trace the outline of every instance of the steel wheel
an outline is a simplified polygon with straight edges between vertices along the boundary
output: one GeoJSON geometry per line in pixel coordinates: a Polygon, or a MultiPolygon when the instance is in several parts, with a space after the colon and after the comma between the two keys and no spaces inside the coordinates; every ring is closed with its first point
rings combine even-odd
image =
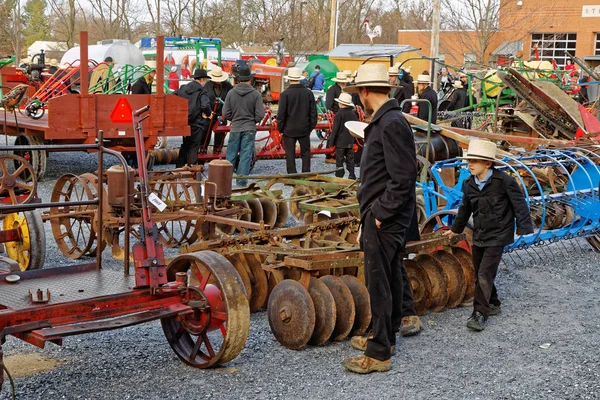
{"type": "Polygon", "coordinates": [[[251,300],[252,286],[248,271],[247,271],[245,266],[240,262],[240,260],[232,255],[224,255],[227,259],[234,267],[240,276],[245,288],[248,300],[251,300]]]}
{"type": "MultiPolygon", "coordinates": [[[[60,207],[54,207],[50,208],[50,220],[52,232],[60,251],[69,258],[77,259],[88,253],[93,246],[96,236],[93,224],[94,217],[98,207],[94,205],[80,206],[65,205],[60,207]]],[[[91,200],[95,198],[90,186],[82,179],[75,175],[71,174],[67,174],[60,177],[57,181],[53,189],[51,196],[51,202],[73,202],[78,201],[91,200]]]]}
{"type": "MultiPolygon", "coordinates": [[[[433,214],[424,222],[420,229],[421,234],[439,231],[449,230],[457,214],[458,210],[444,210],[433,214]]],[[[468,222],[463,232],[466,233],[466,243],[462,242],[459,245],[469,251],[473,241],[473,226],[468,222]]]]}
{"type": "MultiPolygon", "coordinates": [[[[167,204],[167,208],[162,212],[175,214],[188,206],[194,202],[194,196],[193,189],[190,184],[179,182],[172,182],[165,180],[156,182],[153,191],[167,204]]],[[[166,247],[174,247],[190,240],[195,231],[194,221],[188,220],[173,220],[157,223],[158,241],[166,247]]]]}
{"type": "MultiPolygon", "coordinates": [[[[31,176],[34,175],[39,179],[43,178],[46,168],[46,151],[42,150],[24,150],[14,151],[15,155],[25,158],[31,165],[34,174],[31,174],[30,171],[25,171],[22,176],[23,179],[27,181],[31,180],[31,176]]],[[[36,145],[42,145],[43,141],[35,136],[27,136],[20,134],[15,140],[14,144],[19,146],[23,145],[27,146],[36,145]]],[[[15,168],[20,167],[20,162],[16,161],[14,163],[15,168]]]]}
{"type": "Polygon", "coordinates": [[[4,230],[19,228],[21,229],[22,240],[18,241],[5,243],[6,251],[8,257],[16,261],[19,265],[21,271],[37,269],[41,269],[44,263],[46,250],[46,246],[45,233],[42,218],[39,210],[32,210],[21,213],[14,213],[8,214],[2,222],[4,230]]]}
{"type": "Polygon", "coordinates": [[[168,281],[174,281],[177,272],[187,272],[189,300],[201,301],[207,299],[209,306],[203,310],[199,309],[191,313],[161,319],[162,328],[169,344],[180,359],[189,365],[198,368],[205,368],[233,360],[244,349],[249,330],[250,318],[247,298],[242,281],[232,264],[220,254],[210,251],[202,251],[179,256],[170,263],[167,268],[168,281]]]}
{"type": "MultiPolygon", "coordinates": [[[[79,176],[79,177],[89,188],[94,198],[98,198],[98,181],[97,176],[91,173],[86,173],[79,176]]],[[[105,216],[109,209],[108,199],[108,195],[105,188],[103,188],[103,212],[105,216]]],[[[95,217],[92,223],[91,230],[93,231],[93,235],[97,238],[97,219],[98,215],[96,212],[94,215],[95,217]]],[[[94,246],[85,254],[91,256],[96,256],[98,249],[98,244],[96,240],[95,242],[96,246],[94,246]]],[[[101,243],[100,253],[104,250],[106,246],[106,242],[101,243]]]]}
{"type": "Polygon", "coordinates": [[[0,157],[0,197],[9,197],[11,204],[27,203],[31,201],[36,194],[37,182],[37,176],[33,167],[26,159],[20,156],[11,154],[2,154],[0,157]]]}

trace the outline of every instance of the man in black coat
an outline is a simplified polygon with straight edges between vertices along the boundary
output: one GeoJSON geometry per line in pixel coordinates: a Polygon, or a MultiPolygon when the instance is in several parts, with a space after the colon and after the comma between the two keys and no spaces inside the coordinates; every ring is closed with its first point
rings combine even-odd
{"type": "Polygon", "coordinates": [[[293,67],[289,69],[286,77],[290,82],[289,87],[281,93],[278,108],[277,119],[278,129],[282,133],[285,152],[286,154],[286,169],[288,174],[297,173],[295,159],[295,150],[296,142],[300,143],[300,151],[302,162],[302,172],[310,172],[310,135],[317,122],[317,117],[316,102],[313,93],[298,82],[302,79],[301,69],[293,67]]]}
{"type": "MultiPolygon", "coordinates": [[[[218,117],[222,115],[223,106],[227,95],[233,88],[232,84],[228,81],[229,74],[225,72],[218,66],[214,66],[212,70],[207,73],[210,79],[205,85],[204,88],[210,98],[211,108],[214,112],[213,116],[212,125],[209,130],[206,139],[206,144],[202,143],[201,152],[206,154],[208,145],[211,141],[212,131],[219,126],[219,119],[218,117]]],[[[225,133],[214,133],[213,153],[221,153],[223,144],[226,135],[225,133]]]]}
{"type": "Polygon", "coordinates": [[[339,110],[335,117],[331,133],[328,138],[327,143],[327,147],[335,146],[336,158],[336,177],[343,178],[344,174],[343,167],[345,162],[349,175],[349,179],[356,179],[354,164],[354,138],[345,126],[345,123],[349,121],[358,121],[358,117],[354,110],[351,95],[347,93],[342,93],[339,98],[335,99],[335,103],[339,103],[339,110]]]}
{"type": "Polygon", "coordinates": [[[364,271],[371,302],[373,335],[365,338],[353,337],[350,342],[354,348],[364,350],[364,355],[345,360],[343,366],[352,372],[363,373],[389,370],[391,366],[391,354],[395,351],[396,335],[401,323],[403,291],[404,287],[401,270],[406,235],[414,216],[416,207],[416,188],[417,168],[415,147],[412,129],[404,117],[397,101],[388,97],[391,88],[388,82],[387,68],[382,64],[363,64],[359,68],[354,85],[344,89],[358,93],[366,109],[372,113],[372,120],[363,132],[365,141],[361,163],[361,180],[357,195],[360,207],[361,227],[359,240],[364,254],[364,271]]]}
{"type": "MultiPolygon", "coordinates": [[[[433,124],[437,123],[438,98],[436,93],[431,87],[430,75],[418,75],[416,82],[417,84],[417,90],[419,94],[419,99],[423,99],[428,100],[431,104],[431,123],[433,124]]],[[[429,120],[429,106],[424,102],[418,102],[418,110],[417,117],[425,121],[429,120]]]]}
{"type": "MultiPolygon", "coordinates": [[[[469,103],[467,92],[460,80],[455,80],[453,83],[454,90],[450,96],[449,103],[447,109],[449,111],[453,111],[461,109],[468,107],[469,103]]],[[[469,117],[457,117],[452,121],[451,126],[461,128],[469,129],[470,127],[467,122],[469,117]]]]}
{"type": "Polygon", "coordinates": [[[191,165],[198,163],[198,154],[207,134],[209,127],[209,122],[211,114],[210,99],[203,87],[209,78],[204,69],[196,69],[192,77],[193,81],[183,86],[174,92],[175,95],[188,99],[188,123],[191,129],[191,135],[184,137],[179,151],[179,155],[175,165],[178,169],[186,164],[191,165]]]}
{"type": "Polygon", "coordinates": [[[145,75],[141,77],[132,85],[131,90],[131,94],[152,94],[152,84],[154,80],[156,74],[156,70],[152,70],[145,75]]]}
{"type": "Polygon", "coordinates": [[[505,246],[514,242],[514,226],[516,221],[518,236],[533,233],[533,227],[528,206],[524,194],[514,178],[494,168],[496,144],[485,140],[472,140],[469,145],[468,154],[463,158],[467,160],[471,176],[462,183],[463,197],[456,217],[450,230],[444,234],[451,237],[463,231],[473,214],[473,238],[472,253],[476,276],[476,285],[473,306],[473,312],[467,323],[468,328],[477,331],[483,330],[490,315],[500,314],[500,303],[494,281],[505,246]]]}
{"type": "Polygon", "coordinates": [[[338,104],[335,100],[339,97],[342,92],[342,87],[341,85],[345,86],[348,81],[345,72],[338,72],[335,78],[331,79],[336,83],[329,87],[326,93],[326,108],[334,113],[334,114],[338,112],[339,108],[338,104]]]}

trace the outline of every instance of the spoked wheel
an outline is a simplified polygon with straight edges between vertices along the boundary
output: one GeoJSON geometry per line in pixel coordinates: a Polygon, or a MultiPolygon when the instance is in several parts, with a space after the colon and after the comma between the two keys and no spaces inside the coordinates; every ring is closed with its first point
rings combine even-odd
{"type": "MultiPolygon", "coordinates": [[[[98,181],[97,176],[91,173],[86,173],[79,176],[80,179],[88,186],[92,193],[93,198],[98,198],[98,181]]],[[[106,216],[106,213],[109,209],[108,199],[108,195],[105,189],[103,188],[103,212],[106,216]]],[[[96,246],[94,246],[85,254],[91,256],[96,256],[98,249],[98,244],[96,240],[96,246]]],[[[97,222],[95,218],[90,229],[94,232],[94,236],[96,236],[97,226],[97,222]]],[[[107,243],[103,240],[101,244],[100,251],[101,253],[105,248],[107,243]]],[[[97,219],[97,212],[95,216],[97,219]]]]}
{"type": "MultiPolygon", "coordinates": [[[[424,222],[420,229],[421,234],[447,230],[451,228],[458,211],[456,210],[444,210],[433,214],[424,222]]],[[[462,242],[458,245],[469,252],[473,241],[473,227],[471,223],[468,223],[463,231],[466,233],[466,243],[462,242]]]]}
{"type": "Polygon", "coordinates": [[[169,344],[180,359],[189,365],[198,368],[206,368],[231,361],[243,350],[249,332],[250,314],[243,282],[233,266],[224,256],[211,251],[202,251],[176,257],[167,267],[168,281],[175,281],[177,272],[185,272],[188,276],[188,293],[185,299],[189,305],[193,302],[200,305],[191,313],[161,319],[162,328],[169,344]]]}
{"type": "Polygon", "coordinates": [[[22,240],[18,241],[10,242],[5,243],[7,256],[18,263],[21,271],[37,269],[41,269],[44,263],[46,248],[45,232],[41,215],[38,209],[19,213],[8,214],[2,222],[3,230],[20,228],[22,240]]]}
{"type": "MultiPolygon", "coordinates": [[[[73,259],[77,259],[89,253],[93,246],[96,238],[96,234],[93,224],[95,214],[98,206],[92,205],[79,206],[73,205],[66,205],[59,207],[54,207],[50,208],[50,220],[53,235],[61,252],[68,257],[73,259]]],[[[91,200],[95,198],[93,193],[86,181],[75,175],[71,174],[65,174],[58,179],[51,195],[51,202],[71,202],[91,200]]]]}
{"type": "Polygon", "coordinates": [[[38,119],[42,118],[45,113],[45,109],[43,104],[39,103],[36,101],[31,101],[25,108],[25,114],[29,117],[33,119],[38,119]]]}
{"type": "MultiPolygon", "coordinates": [[[[34,171],[36,178],[41,179],[45,173],[47,160],[46,150],[15,150],[14,153],[17,156],[22,157],[30,163],[33,171],[34,171]]],[[[15,146],[24,146],[43,145],[43,140],[34,136],[27,136],[20,134],[15,140],[15,146]]],[[[26,180],[31,180],[32,173],[28,170],[25,170],[21,176],[26,180]]],[[[21,164],[18,160],[14,160],[14,168],[18,168],[21,164]]]]}
{"type": "MultiPolygon", "coordinates": [[[[190,184],[178,182],[161,181],[157,183],[154,189],[155,193],[167,204],[167,208],[162,212],[175,214],[194,202],[194,196],[193,189],[190,184]]],[[[159,236],[158,241],[166,247],[174,247],[185,242],[189,242],[195,231],[195,221],[189,220],[171,220],[157,223],[157,227],[159,236]]]]}
{"type": "Polygon", "coordinates": [[[32,166],[25,158],[11,154],[0,155],[0,197],[9,197],[11,204],[27,203],[31,201],[35,195],[37,184],[37,177],[32,166]]]}

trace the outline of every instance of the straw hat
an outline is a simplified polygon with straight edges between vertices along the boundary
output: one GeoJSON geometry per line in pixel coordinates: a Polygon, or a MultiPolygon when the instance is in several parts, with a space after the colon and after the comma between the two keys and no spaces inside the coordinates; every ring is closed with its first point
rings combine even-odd
{"type": "Polygon", "coordinates": [[[350,80],[344,72],[337,72],[336,75],[336,77],[332,79],[332,81],[340,83],[345,83],[350,82],[350,80]]]}
{"type": "Polygon", "coordinates": [[[50,66],[58,67],[59,64],[58,63],[57,59],[51,59],[48,64],[50,66]]]}
{"type": "Polygon", "coordinates": [[[222,68],[217,66],[214,66],[208,73],[208,75],[211,79],[211,81],[216,82],[223,82],[229,78],[229,74],[225,72],[223,72],[222,68]]]}
{"type": "Polygon", "coordinates": [[[349,121],[344,124],[345,126],[349,131],[352,136],[362,139],[364,139],[364,131],[368,124],[364,122],[356,121],[349,121]]]}
{"type": "Polygon", "coordinates": [[[354,107],[354,105],[352,101],[352,96],[348,93],[341,93],[339,97],[334,100],[339,103],[350,107],[354,107]]]}
{"type": "Polygon", "coordinates": [[[288,69],[288,73],[287,74],[284,78],[287,80],[294,81],[299,81],[303,78],[302,74],[302,70],[299,68],[293,67],[288,69]]]}
{"type": "Polygon", "coordinates": [[[476,160],[493,161],[493,162],[497,161],[495,157],[497,148],[495,143],[487,140],[475,139],[470,141],[468,148],[467,154],[462,157],[457,157],[467,160],[476,160]]]}
{"type": "Polygon", "coordinates": [[[429,75],[419,74],[417,78],[417,80],[415,80],[415,83],[422,83],[431,84],[431,79],[430,81],[431,76],[429,75]]]}
{"type": "Polygon", "coordinates": [[[397,66],[393,66],[388,69],[388,75],[391,76],[395,76],[399,75],[399,70],[397,66]]]}
{"type": "Polygon", "coordinates": [[[351,79],[352,77],[352,70],[344,70],[343,72],[346,76],[347,78],[351,79]]]}
{"type": "Polygon", "coordinates": [[[357,93],[359,87],[384,87],[389,88],[398,87],[389,84],[388,79],[388,75],[386,66],[382,64],[364,64],[359,66],[354,82],[354,85],[344,88],[344,91],[351,93],[357,93]]]}
{"type": "Polygon", "coordinates": [[[454,81],[452,86],[457,89],[459,89],[463,88],[463,85],[461,81],[460,80],[456,80],[454,81]]]}

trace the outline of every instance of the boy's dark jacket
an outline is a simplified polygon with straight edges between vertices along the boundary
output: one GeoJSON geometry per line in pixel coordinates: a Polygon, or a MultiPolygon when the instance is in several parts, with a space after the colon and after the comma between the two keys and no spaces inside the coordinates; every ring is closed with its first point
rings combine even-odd
{"type": "Polygon", "coordinates": [[[338,148],[352,148],[354,143],[354,138],[345,126],[345,123],[349,121],[359,121],[358,117],[353,108],[340,108],[338,112],[335,116],[332,130],[327,142],[327,146],[330,147],[335,145],[338,148]]]}
{"type": "Polygon", "coordinates": [[[493,169],[491,178],[480,191],[475,182],[474,176],[470,176],[462,183],[463,198],[456,218],[451,228],[454,233],[461,233],[473,213],[473,244],[479,247],[505,246],[514,242],[514,218],[517,222],[517,234],[522,235],[532,233],[533,229],[528,207],[523,194],[515,179],[501,171],[493,169]]]}

